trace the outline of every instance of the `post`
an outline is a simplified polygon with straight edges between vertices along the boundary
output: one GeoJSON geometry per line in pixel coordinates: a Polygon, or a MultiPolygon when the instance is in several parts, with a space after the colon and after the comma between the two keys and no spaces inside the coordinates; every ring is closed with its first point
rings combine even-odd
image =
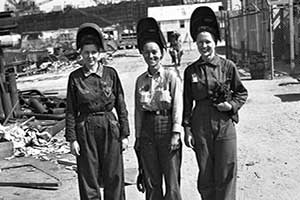
{"type": "Polygon", "coordinates": [[[270,57],[271,73],[271,80],[275,79],[274,78],[274,60],[273,43],[273,12],[272,5],[268,5],[269,9],[269,31],[270,53],[270,57]]]}
{"type": "Polygon", "coordinates": [[[293,0],[289,0],[289,19],[290,35],[290,73],[293,74],[295,73],[295,60],[294,43],[294,21],[293,17],[294,19],[293,12],[293,0]]]}

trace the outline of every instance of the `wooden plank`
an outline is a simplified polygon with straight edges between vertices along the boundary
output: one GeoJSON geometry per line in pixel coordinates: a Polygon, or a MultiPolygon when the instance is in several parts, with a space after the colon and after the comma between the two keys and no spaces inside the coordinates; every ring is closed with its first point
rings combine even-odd
{"type": "Polygon", "coordinates": [[[12,186],[19,187],[40,188],[49,188],[56,189],[61,185],[61,181],[56,177],[50,173],[45,171],[30,164],[22,164],[24,165],[19,165],[1,168],[0,174],[1,178],[0,182],[0,186],[12,186]]]}

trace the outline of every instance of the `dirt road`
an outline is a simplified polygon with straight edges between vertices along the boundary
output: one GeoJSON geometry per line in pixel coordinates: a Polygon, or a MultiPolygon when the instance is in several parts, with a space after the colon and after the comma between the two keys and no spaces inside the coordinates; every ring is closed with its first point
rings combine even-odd
{"type": "MultiPolygon", "coordinates": [[[[249,98],[246,104],[240,111],[240,123],[236,125],[238,134],[238,177],[237,194],[238,200],[300,200],[300,180],[300,103],[300,86],[297,81],[289,77],[283,77],[273,80],[247,80],[243,82],[249,91],[249,98]]],[[[0,161],[0,166],[6,166],[16,163],[30,162],[49,170],[61,179],[63,185],[57,190],[44,190],[10,187],[0,187],[0,200],[55,200],[78,200],[78,192],[76,176],[75,172],[55,163],[55,159],[43,162],[29,158],[21,158],[8,161],[0,161]]],[[[130,125],[132,133],[130,137],[130,147],[124,154],[125,168],[130,176],[127,180],[134,181],[137,164],[133,149],[134,136],[133,127],[133,94],[135,78],[146,69],[145,65],[142,58],[137,56],[137,52],[129,51],[134,56],[121,57],[115,58],[112,63],[119,72],[123,85],[125,91],[130,120],[130,125]]],[[[183,152],[182,179],[182,189],[183,199],[195,200],[200,198],[196,189],[197,167],[194,154],[191,150],[184,147],[183,152]]],[[[66,83],[68,72],[60,74],[46,75],[40,76],[38,82],[36,77],[30,77],[18,79],[18,89],[29,89],[30,87],[44,91],[47,90],[57,90],[63,96],[65,92],[66,83]]],[[[143,200],[143,194],[137,192],[135,185],[126,186],[127,200],[143,200]]],[[[180,69],[181,74],[188,63],[196,59],[198,55],[196,51],[186,51],[183,57],[182,66],[180,69]]],[[[170,63],[170,57],[166,56],[164,63],[170,63]]]]}

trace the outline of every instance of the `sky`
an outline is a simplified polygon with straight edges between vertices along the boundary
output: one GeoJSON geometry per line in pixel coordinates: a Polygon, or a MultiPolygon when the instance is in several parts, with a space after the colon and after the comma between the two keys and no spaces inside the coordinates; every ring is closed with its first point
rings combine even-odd
{"type": "MultiPolygon", "coordinates": [[[[49,0],[49,2],[47,2],[40,6],[40,8],[42,11],[49,12],[55,8],[62,8],[66,5],[70,4],[74,6],[75,7],[83,7],[94,6],[97,4],[92,0],[53,0],[51,1],[49,0]]],[[[0,0],[0,11],[4,11],[4,5],[6,1],[7,0],[0,0]]],[[[35,1],[37,4],[43,2],[48,0],[35,0],[35,1]]]]}

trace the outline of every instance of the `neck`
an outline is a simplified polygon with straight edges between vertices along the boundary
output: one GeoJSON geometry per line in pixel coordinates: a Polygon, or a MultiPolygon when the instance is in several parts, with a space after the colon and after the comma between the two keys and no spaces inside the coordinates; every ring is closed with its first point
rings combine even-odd
{"type": "Polygon", "coordinates": [[[148,73],[152,75],[156,74],[160,68],[161,67],[159,63],[158,65],[152,67],[148,67],[148,73]]]}
{"type": "Polygon", "coordinates": [[[99,63],[100,62],[97,62],[93,65],[88,65],[86,66],[88,70],[93,71],[93,72],[97,71],[99,66],[100,66],[99,63]]]}
{"type": "Polygon", "coordinates": [[[203,61],[207,62],[211,62],[213,59],[215,55],[210,55],[208,56],[202,56],[203,61]]]}

